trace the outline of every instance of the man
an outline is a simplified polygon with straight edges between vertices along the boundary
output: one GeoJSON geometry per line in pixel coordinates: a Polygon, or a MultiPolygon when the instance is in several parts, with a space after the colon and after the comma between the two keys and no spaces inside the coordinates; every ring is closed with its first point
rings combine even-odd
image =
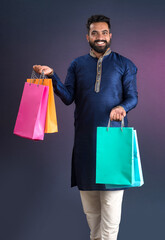
{"type": "Polygon", "coordinates": [[[75,135],[72,159],[72,173],[71,186],[78,186],[80,193],[84,211],[90,228],[90,239],[112,240],[116,240],[118,233],[121,214],[122,199],[124,190],[118,190],[106,189],[104,184],[95,184],[96,164],[96,130],[97,126],[107,126],[109,118],[109,116],[112,122],[112,127],[118,127],[122,124],[120,122],[124,116],[125,127],[127,124],[127,118],[126,113],[136,106],[137,102],[136,74],[137,69],[131,61],[124,57],[116,53],[111,51],[110,46],[112,35],[110,31],[110,25],[109,18],[102,15],[96,15],[90,17],[87,22],[87,31],[88,29],[87,40],[91,48],[90,53],[84,56],[79,57],[72,62],[68,70],[67,76],[64,85],[60,80],[54,71],[50,68],[46,66],[35,65],[34,70],[39,73],[43,72],[52,78],[55,93],[61,98],[64,103],[68,105],[75,101],[75,135]]]}

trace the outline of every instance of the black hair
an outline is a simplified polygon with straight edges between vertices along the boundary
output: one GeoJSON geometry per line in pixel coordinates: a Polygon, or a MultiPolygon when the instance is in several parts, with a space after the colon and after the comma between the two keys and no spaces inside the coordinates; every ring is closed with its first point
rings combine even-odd
{"type": "Polygon", "coordinates": [[[89,18],[88,18],[86,26],[89,34],[90,26],[91,24],[97,22],[106,22],[108,25],[110,31],[111,26],[110,22],[110,18],[107,17],[103,15],[93,15],[89,18]]]}

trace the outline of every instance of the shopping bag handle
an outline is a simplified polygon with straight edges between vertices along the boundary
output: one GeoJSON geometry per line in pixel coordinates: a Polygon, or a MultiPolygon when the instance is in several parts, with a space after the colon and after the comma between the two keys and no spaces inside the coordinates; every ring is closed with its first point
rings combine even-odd
{"type": "MultiPolygon", "coordinates": [[[[123,116],[121,123],[121,130],[122,132],[122,128],[124,127],[124,118],[123,116]]],[[[111,121],[109,117],[109,119],[107,128],[107,132],[111,126],[109,125],[111,125],[111,121]]]]}
{"type": "Polygon", "coordinates": [[[38,86],[41,78],[42,80],[42,85],[44,81],[44,80],[46,77],[43,70],[42,71],[40,75],[38,76],[40,77],[37,76],[35,71],[33,69],[32,71],[30,83],[32,83],[32,79],[39,79],[38,84],[38,86]]]}

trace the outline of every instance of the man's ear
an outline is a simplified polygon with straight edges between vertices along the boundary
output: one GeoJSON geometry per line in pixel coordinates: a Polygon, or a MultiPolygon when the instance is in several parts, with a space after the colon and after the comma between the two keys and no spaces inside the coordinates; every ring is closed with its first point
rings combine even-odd
{"type": "Polygon", "coordinates": [[[90,35],[86,34],[86,38],[89,43],[89,36],[90,35]]]}
{"type": "Polygon", "coordinates": [[[112,33],[110,33],[110,40],[112,37],[112,33]]]}

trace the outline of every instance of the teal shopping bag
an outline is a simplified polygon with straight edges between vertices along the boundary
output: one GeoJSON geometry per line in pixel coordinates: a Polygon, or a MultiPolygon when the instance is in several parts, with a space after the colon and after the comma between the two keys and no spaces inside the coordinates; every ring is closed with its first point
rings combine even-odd
{"type": "Polygon", "coordinates": [[[96,183],[101,184],[129,185],[133,184],[134,168],[133,162],[134,156],[134,129],[129,127],[97,127],[97,131],[96,154],[96,183]]]}
{"type": "Polygon", "coordinates": [[[140,155],[137,136],[136,130],[134,130],[134,151],[133,166],[134,170],[133,171],[133,175],[132,184],[130,185],[120,185],[110,184],[106,184],[106,188],[109,189],[127,188],[134,187],[139,187],[143,185],[144,183],[142,168],[140,155]]]}

